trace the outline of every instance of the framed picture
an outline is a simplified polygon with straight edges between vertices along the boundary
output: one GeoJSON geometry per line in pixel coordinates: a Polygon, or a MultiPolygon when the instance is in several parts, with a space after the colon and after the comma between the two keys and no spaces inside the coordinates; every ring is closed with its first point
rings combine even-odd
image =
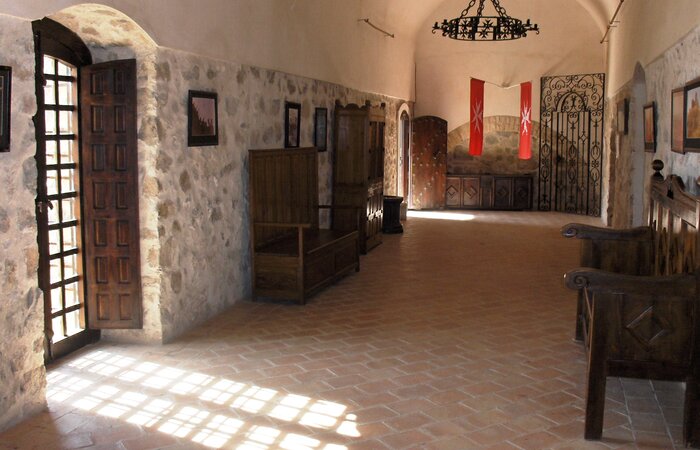
{"type": "Polygon", "coordinates": [[[684,91],[684,150],[687,152],[700,152],[700,79],[696,79],[685,86],[684,91]]]}
{"type": "Polygon", "coordinates": [[[300,103],[285,102],[285,148],[292,148],[299,147],[300,137],[301,107],[300,103]]]}
{"type": "Polygon", "coordinates": [[[327,108],[316,108],[315,111],[314,134],[314,146],[320,151],[327,151],[327,108]]]}
{"type": "Polygon", "coordinates": [[[629,117],[629,99],[625,99],[617,103],[617,118],[618,132],[622,134],[627,135],[629,131],[628,123],[629,117]]]}
{"type": "Polygon", "coordinates": [[[672,91],[671,98],[671,150],[680,153],[684,153],[684,88],[682,87],[672,91]]]}
{"type": "Polygon", "coordinates": [[[652,102],[644,106],[643,110],[644,130],[644,142],[645,150],[651,152],[655,152],[656,148],[656,135],[655,112],[655,102],[652,102]]]}
{"type": "Polygon", "coordinates": [[[0,152],[8,152],[10,148],[10,119],[11,85],[11,67],[4,66],[0,66],[0,152]]]}
{"type": "Polygon", "coordinates": [[[216,93],[190,90],[188,98],[188,146],[205,146],[218,145],[218,97],[216,93]]]}

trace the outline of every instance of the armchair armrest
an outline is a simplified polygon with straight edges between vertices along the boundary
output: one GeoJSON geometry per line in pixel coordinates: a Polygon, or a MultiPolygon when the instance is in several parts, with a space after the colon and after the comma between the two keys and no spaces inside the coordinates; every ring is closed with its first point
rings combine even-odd
{"type": "Polygon", "coordinates": [[[652,296],[660,295],[659,300],[694,296],[697,288],[697,274],[682,274],[666,276],[643,276],[619,274],[598,269],[584,268],[577,268],[566,273],[564,279],[568,288],[575,290],[585,289],[592,293],[615,294],[647,295],[652,296]]]}
{"type": "Polygon", "coordinates": [[[615,229],[582,224],[578,223],[570,223],[561,228],[561,232],[562,236],[569,238],[605,240],[632,241],[650,241],[653,239],[652,228],[645,226],[627,229],[615,229]]]}

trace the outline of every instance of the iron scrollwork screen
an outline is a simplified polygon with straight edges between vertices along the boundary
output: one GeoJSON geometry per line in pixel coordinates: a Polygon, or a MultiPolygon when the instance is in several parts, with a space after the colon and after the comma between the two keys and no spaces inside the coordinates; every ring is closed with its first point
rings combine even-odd
{"type": "Polygon", "coordinates": [[[541,78],[541,112],[539,182],[538,209],[544,211],[555,211],[593,216],[601,215],[605,81],[605,74],[593,74],[545,77],[541,78]]]}

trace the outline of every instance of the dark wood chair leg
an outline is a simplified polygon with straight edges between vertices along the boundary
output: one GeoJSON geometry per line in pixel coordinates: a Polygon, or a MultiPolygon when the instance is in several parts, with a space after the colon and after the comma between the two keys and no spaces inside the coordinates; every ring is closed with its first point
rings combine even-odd
{"type": "Polygon", "coordinates": [[[689,376],[686,380],[686,386],[684,406],[683,432],[684,444],[697,449],[700,444],[700,379],[695,376],[689,376]]]}
{"type": "Polygon", "coordinates": [[[584,291],[580,289],[578,293],[576,317],[575,338],[576,341],[583,341],[583,326],[582,319],[584,304],[584,291]]]}
{"type": "Polygon", "coordinates": [[[607,373],[606,370],[605,331],[605,323],[604,308],[598,307],[594,302],[589,332],[591,333],[590,342],[587,381],[585,424],[585,432],[584,437],[588,440],[599,440],[602,436],[605,402],[606,380],[607,373]]]}

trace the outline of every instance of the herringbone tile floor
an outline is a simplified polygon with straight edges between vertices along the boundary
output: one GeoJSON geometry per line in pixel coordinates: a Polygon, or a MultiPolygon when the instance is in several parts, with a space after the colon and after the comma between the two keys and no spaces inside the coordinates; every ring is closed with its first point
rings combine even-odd
{"type": "Polygon", "coordinates": [[[586,219],[561,214],[480,212],[472,214],[444,213],[451,220],[411,217],[404,225],[404,235],[385,235],[383,244],[361,259],[361,270],[312,298],[307,305],[239,302],[232,309],[166,346],[122,346],[102,343],[87,348],[49,368],[48,411],[0,435],[0,448],[101,448],[108,449],[195,448],[270,449],[480,449],[670,449],[678,445],[683,389],[681,384],[609,379],[603,441],[583,441],[584,350],[572,340],[576,294],[563,286],[561,274],[577,265],[578,243],[560,238],[558,230],[564,223],[586,219]]]}

